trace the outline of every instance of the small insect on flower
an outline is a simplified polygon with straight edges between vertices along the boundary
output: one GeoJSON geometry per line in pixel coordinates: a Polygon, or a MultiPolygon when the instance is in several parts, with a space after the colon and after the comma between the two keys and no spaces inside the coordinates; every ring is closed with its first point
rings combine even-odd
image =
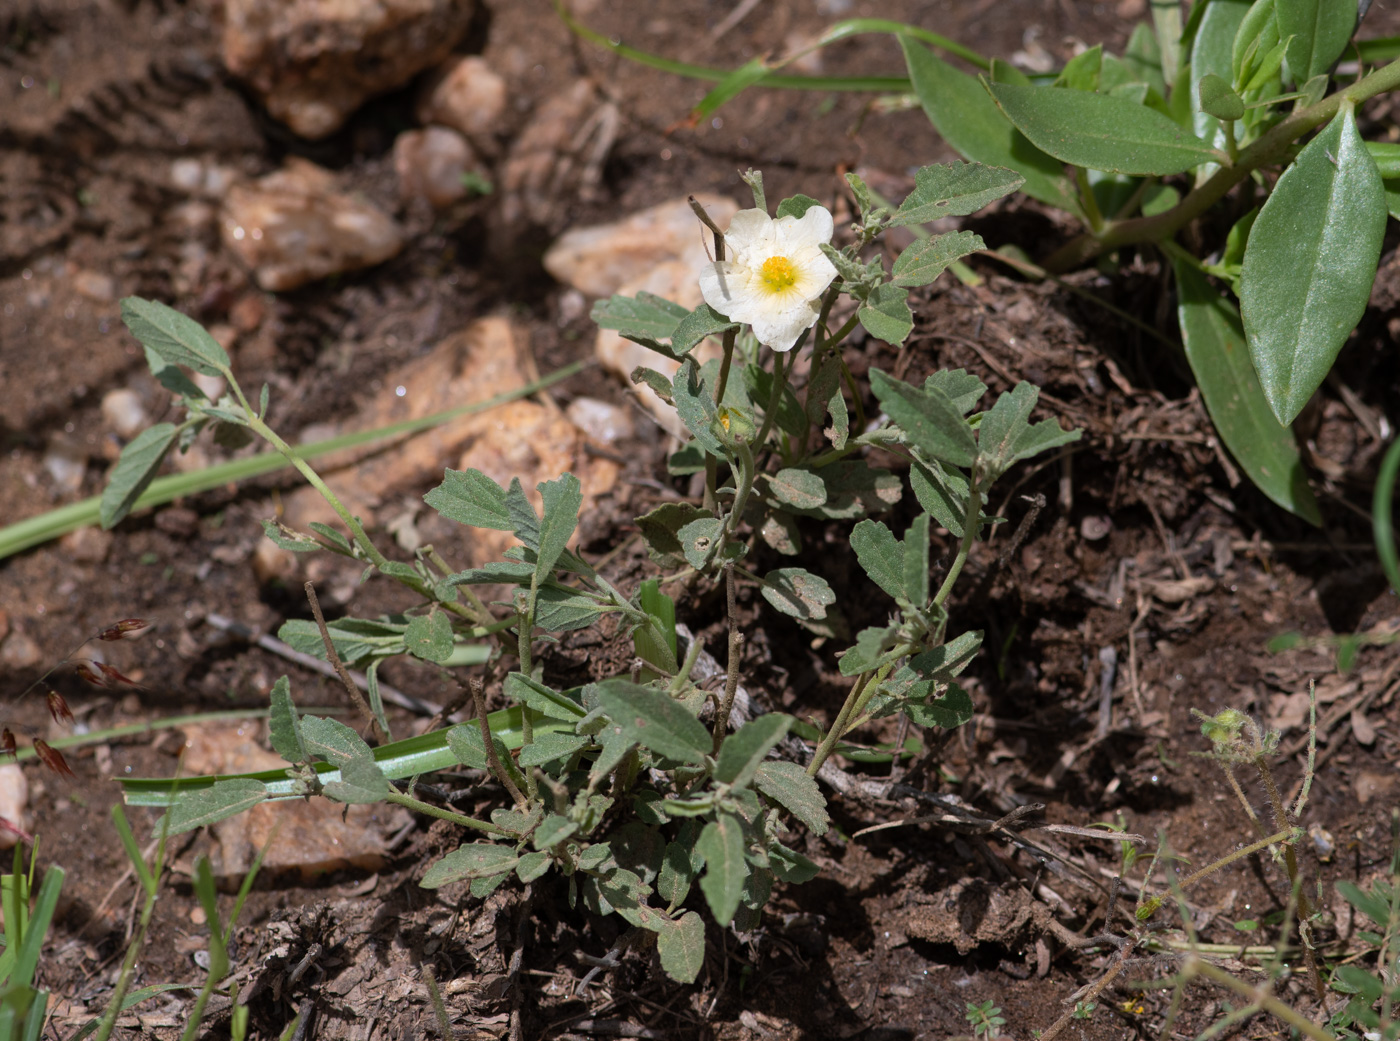
{"type": "Polygon", "coordinates": [[[103,641],[132,640],[141,638],[150,627],[150,622],[144,619],[134,618],[124,619],[105,629],[98,635],[98,639],[103,641]]]}
{"type": "Polygon", "coordinates": [[[7,726],[0,731],[0,754],[6,754],[12,757],[16,756],[17,746],[17,742],[14,734],[7,726]]]}
{"type": "Polygon", "coordinates": [[[701,271],[700,284],[705,303],[733,321],[751,325],[759,342],[777,351],[790,351],[804,331],[815,325],[821,309],[821,296],[836,276],[837,270],[820,248],[831,240],[834,228],[832,215],[822,206],[811,206],[800,218],[789,215],[774,219],[761,209],[748,209],[736,213],[724,238],[732,259],[714,263],[701,271]]]}
{"type": "Polygon", "coordinates": [[[47,706],[55,723],[70,726],[75,722],[73,714],[68,704],[61,694],[50,687],[46,692],[47,706]]]}
{"type": "Polygon", "coordinates": [[[61,775],[76,779],[75,775],[62,755],[45,742],[39,739],[34,739],[33,744],[36,754],[48,768],[61,775]]]}

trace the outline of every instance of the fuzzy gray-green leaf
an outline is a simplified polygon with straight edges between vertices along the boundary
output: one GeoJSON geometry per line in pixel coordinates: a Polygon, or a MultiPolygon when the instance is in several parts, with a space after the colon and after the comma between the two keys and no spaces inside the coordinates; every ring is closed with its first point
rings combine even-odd
{"type": "Polygon", "coordinates": [[[914,242],[901,253],[892,268],[892,281],[895,286],[912,287],[931,284],[952,264],[963,257],[985,248],[985,242],[978,234],[968,231],[960,231],[941,235],[928,239],[914,242]]]}
{"type": "Polygon", "coordinates": [[[462,846],[442,858],[430,866],[419,884],[423,888],[433,889],[461,880],[491,877],[510,870],[520,859],[512,847],[490,843],[471,843],[462,846]]]}
{"type": "Polygon", "coordinates": [[[888,526],[881,522],[865,519],[856,524],[851,533],[850,542],[858,561],[868,577],[896,601],[904,598],[903,566],[904,558],[903,548],[888,526]]]}
{"type": "Polygon", "coordinates": [[[657,933],[657,950],[663,970],[671,979],[684,984],[693,984],[703,967],[705,954],[705,927],[703,917],[694,911],[686,911],[678,920],[667,922],[657,933]]]}
{"type": "Polygon", "coordinates": [[[913,329],[913,317],[907,303],[907,290],[899,285],[887,283],[875,287],[858,310],[858,317],[861,324],[869,334],[894,346],[900,346],[913,329]]]}
{"type": "Polygon", "coordinates": [[[197,321],[162,303],[137,297],[128,297],[121,300],[122,319],[134,336],[168,363],[185,366],[206,375],[227,375],[230,363],[227,353],[197,321]]]}
{"type": "Polygon", "coordinates": [[[199,827],[213,824],[251,808],[267,799],[267,790],[263,783],[254,779],[235,779],[218,780],[208,788],[195,789],[181,795],[169,813],[169,833],[173,835],[199,827]]]}
{"type": "Polygon", "coordinates": [[[549,578],[560,555],[565,551],[567,544],[575,529],[583,498],[578,478],[566,472],[559,479],[540,483],[538,487],[543,500],[543,516],[539,529],[535,575],[537,582],[542,583],[549,578]]]}
{"type": "MultiPolygon", "coordinates": [[[[916,186],[887,223],[890,227],[931,222],[947,216],[963,216],[976,212],[991,202],[1016,190],[1026,179],[1016,171],[1002,167],[956,162],[925,166],[915,172],[916,186]]],[[[913,285],[926,283],[903,283],[913,285]]]]}
{"type": "Polygon", "coordinates": [[[180,429],[171,423],[161,423],[148,428],[136,436],[122,451],[108,478],[108,482],[101,499],[100,510],[101,527],[109,529],[126,517],[140,496],[155,477],[166,455],[174,444],[180,429]]]}
{"type": "Polygon", "coordinates": [[[771,571],[765,576],[761,592],[765,599],[779,611],[800,619],[824,619],[828,608],[835,603],[836,595],[824,579],[802,568],[783,568],[771,571]]]}
{"type": "Polygon", "coordinates": [[[747,785],[769,752],[787,733],[793,722],[793,717],[780,713],[768,713],[743,725],[739,730],[725,738],[717,758],[714,776],[716,781],[736,787],[747,785]]]}
{"type": "Polygon", "coordinates": [[[290,695],[289,679],[284,675],[275,682],[270,694],[269,735],[274,749],[288,763],[299,764],[308,761],[308,755],[301,736],[299,719],[290,695]]]}
{"type": "Polygon", "coordinates": [[[449,468],[445,472],[443,482],[424,496],[424,500],[445,518],[474,527],[508,531],[513,530],[510,515],[506,505],[506,490],[477,469],[458,471],[449,468]]]}
{"type": "Polygon", "coordinates": [[[705,860],[705,872],[700,881],[700,887],[718,923],[723,927],[728,927],[738,908],[749,873],[748,865],[744,855],[745,845],[741,821],[731,814],[721,812],[716,819],[705,826],[698,842],[698,849],[705,860]]]}
{"type": "Polygon", "coordinates": [[[446,612],[434,610],[427,615],[416,616],[410,620],[404,633],[404,642],[408,652],[414,656],[428,661],[441,662],[449,659],[453,650],[453,635],[450,621],[446,612]]]}
{"type": "Polygon", "coordinates": [[[804,767],[793,762],[769,760],[760,764],[755,775],[755,785],[759,791],[785,808],[817,836],[825,835],[830,823],[825,800],[815,779],[808,775],[804,767]]]}
{"type": "Polygon", "coordinates": [[[872,369],[870,373],[872,391],[891,418],[904,432],[910,443],[927,456],[956,466],[971,467],[977,456],[977,444],[963,416],[948,397],[938,387],[920,390],[894,378],[877,369],[872,369]]]}
{"type": "Polygon", "coordinates": [[[621,728],[623,737],[631,742],[640,744],[668,758],[700,764],[710,752],[712,744],[709,732],[683,705],[663,692],[614,678],[598,684],[596,689],[601,703],[612,721],[621,728]]]}

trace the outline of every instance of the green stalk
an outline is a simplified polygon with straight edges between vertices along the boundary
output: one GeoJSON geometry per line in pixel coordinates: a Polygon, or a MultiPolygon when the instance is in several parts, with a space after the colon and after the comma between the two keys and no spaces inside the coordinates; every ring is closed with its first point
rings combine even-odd
{"type": "Polygon", "coordinates": [[[964,523],[964,534],[953,563],[949,571],[932,602],[935,607],[942,607],[950,594],[967,560],[978,533],[982,501],[982,497],[977,485],[977,475],[974,467],[969,484],[968,507],[964,523]]]}
{"type": "Polygon", "coordinates": [[[392,803],[426,815],[490,834],[510,836],[509,832],[490,823],[472,818],[435,806],[399,792],[392,791],[384,797],[386,802],[392,803]]]}

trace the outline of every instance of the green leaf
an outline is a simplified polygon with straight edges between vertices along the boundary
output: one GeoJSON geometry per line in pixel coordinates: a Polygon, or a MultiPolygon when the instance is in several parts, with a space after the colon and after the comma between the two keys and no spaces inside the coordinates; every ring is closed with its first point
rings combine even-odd
{"type": "Polygon", "coordinates": [[[1215,147],[1225,148],[1224,132],[1217,119],[1202,109],[1199,84],[1206,78],[1214,75],[1230,86],[1234,81],[1232,62],[1234,40],[1241,24],[1250,8],[1252,0],[1212,0],[1205,4],[1191,45],[1190,74],[1192,81],[1188,91],[1185,83],[1180,83],[1177,89],[1186,91],[1189,96],[1192,126],[1197,135],[1215,147]]]}
{"type": "Polygon", "coordinates": [[[617,679],[611,679],[598,684],[596,688],[600,701],[611,720],[621,728],[623,736],[630,742],[639,744],[669,758],[698,764],[703,762],[712,749],[711,737],[705,726],[679,702],[662,692],[617,679]]]}
{"type": "Polygon", "coordinates": [[[443,482],[424,496],[424,501],[445,518],[474,527],[508,531],[513,530],[509,512],[506,506],[506,491],[499,484],[478,470],[457,471],[449,468],[445,472],[443,482]]]}
{"type": "MultiPolygon", "coordinates": [[[[806,403],[806,419],[813,424],[819,424],[825,414],[830,413],[833,419],[832,427],[826,432],[837,449],[844,448],[849,435],[849,416],[842,389],[843,375],[841,358],[838,352],[828,352],[808,384],[806,403]]],[[[802,430],[807,430],[804,423],[802,430]]]]}
{"type": "Polygon", "coordinates": [[[635,520],[647,546],[652,560],[664,568],[671,569],[679,566],[685,562],[685,553],[678,532],[694,521],[713,516],[695,505],[683,503],[665,503],[635,520]]]}
{"type": "Polygon", "coordinates": [[[737,911],[749,873],[749,868],[744,855],[745,845],[742,822],[732,814],[721,812],[715,820],[705,825],[697,844],[697,849],[705,861],[705,873],[700,881],[700,887],[717,922],[723,927],[728,927],[737,911]]]}
{"type": "Polygon", "coordinates": [[[348,762],[355,759],[373,759],[373,752],[354,730],[337,720],[307,715],[301,719],[301,728],[304,745],[309,755],[323,760],[337,767],[342,767],[348,762]]]}
{"type": "Polygon", "coordinates": [[[762,595],[774,607],[785,614],[802,619],[824,619],[827,615],[827,608],[835,603],[836,595],[824,579],[802,568],[783,568],[770,571],[764,578],[764,584],[761,588],[762,595]]]}
{"type": "Polygon", "coordinates": [[[714,776],[716,781],[738,788],[747,785],[753,778],[758,767],[766,759],[768,752],[785,737],[793,721],[792,717],[781,713],[769,713],[747,723],[734,733],[725,738],[716,761],[714,776]]]}
{"type": "Polygon", "coordinates": [[[937,726],[947,730],[955,729],[970,721],[974,713],[974,706],[967,692],[956,684],[949,684],[946,693],[940,698],[921,703],[912,703],[906,706],[905,711],[912,721],[921,726],[937,726]]]}
{"type": "Polygon", "coordinates": [[[674,599],[661,591],[659,580],[653,578],[641,582],[638,592],[638,605],[648,616],[650,623],[637,626],[633,634],[634,649],[644,660],[671,675],[675,674],[679,667],[674,599]]]}
{"type": "Polygon", "coordinates": [[[451,624],[446,612],[434,610],[427,615],[415,616],[410,620],[404,633],[404,644],[409,653],[421,659],[437,662],[446,661],[453,653],[453,636],[451,624]]]}
{"type": "Polygon", "coordinates": [[[185,366],[205,375],[228,375],[230,362],[227,353],[197,321],[161,303],[132,296],[121,300],[121,312],[123,321],[134,336],[167,363],[185,366]]]}
{"type": "Polygon", "coordinates": [[[770,867],[779,880],[792,884],[804,883],[816,877],[820,872],[819,866],[804,856],[778,842],[773,842],[768,849],[770,867]]]}
{"type": "Polygon", "coordinates": [[[284,675],[275,682],[270,694],[269,733],[274,750],[289,763],[298,764],[308,761],[308,754],[301,737],[299,720],[290,695],[289,679],[284,675]]]}
{"type": "Polygon", "coordinates": [[[1103,62],[1103,48],[1101,44],[1085,50],[1068,61],[1053,82],[1053,86],[1081,91],[1094,92],[1099,90],[1100,75],[1103,62]]]}
{"type": "Polygon", "coordinates": [[[982,238],[974,232],[960,231],[914,242],[899,255],[892,268],[892,283],[897,286],[913,287],[932,284],[946,268],[961,258],[986,247],[982,238]]]}
{"type": "Polygon", "coordinates": [[[616,330],[622,336],[655,350],[668,357],[677,357],[672,348],[661,342],[673,336],[678,326],[690,313],[687,309],[650,293],[641,292],[634,298],[617,295],[595,304],[590,315],[599,328],[616,330]]]}
{"type": "Polygon", "coordinates": [[[847,459],[822,467],[821,473],[828,492],[828,504],[810,511],[792,509],[797,514],[828,519],[855,519],[868,514],[884,512],[901,499],[903,490],[900,478],[887,470],[873,468],[863,461],[847,459]]]}
{"type": "Polygon", "coordinates": [[[470,569],[446,576],[440,581],[448,586],[469,585],[521,584],[528,586],[535,573],[535,565],[518,561],[492,561],[479,568],[470,569]]]}
{"type": "MultiPolygon", "coordinates": [[[[1162,50],[1157,35],[1147,23],[1140,23],[1133,29],[1121,60],[1135,80],[1146,83],[1164,99],[1169,92],[1163,72],[1162,50]]],[[[1101,78],[1107,78],[1107,69],[1101,78]]],[[[1105,66],[1109,64],[1106,57],[1105,66]]]]}
{"type": "Polygon", "coordinates": [[[1357,19],[1357,0],[1276,0],[1275,6],[1280,35],[1285,38],[1293,36],[1287,48],[1287,59],[1294,82],[1302,83],[1314,76],[1326,73],[1342,53],[1355,28],[1357,19]]]}
{"type": "Polygon", "coordinates": [[[517,761],[521,767],[542,766],[552,762],[566,759],[590,743],[588,737],[552,732],[536,735],[531,744],[521,749],[517,761]]]}
{"type": "Polygon", "coordinates": [[[512,530],[523,545],[531,551],[537,551],[539,544],[539,517],[524,491],[519,477],[513,478],[505,493],[505,506],[508,513],[512,530]]]}
{"type": "Polygon", "coordinates": [[[859,321],[869,334],[894,346],[900,346],[913,329],[913,317],[907,303],[908,291],[901,286],[889,283],[876,286],[858,310],[859,321]]]}
{"type": "Polygon", "coordinates": [[[885,523],[865,519],[856,524],[851,533],[850,543],[862,568],[870,579],[895,600],[904,600],[904,585],[903,578],[904,552],[902,546],[885,523]]]}
{"type": "Polygon", "coordinates": [[[688,523],[677,533],[686,560],[693,568],[700,570],[706,567],[718,550],[718,543],[723,533],[723,522],[716,518],[705,516],[688,523]]]}
{"type": "Polygon", "coordinates": [[[826,504],[828,497],[826,486],[820,475],[814,471],[798,468],[783,468],[768,478],[768,489],[780,502],[802,509],[814,509],[826,504]]]}
{"type": "MultiPolygon", "coordinates": [[[[343,618],[327,622],[327,628],[337,655],[347,664],[354,665],[371,656],[386,656],[404,652],[403,635],[407,623],[392,623],[365,619],[343,618]]],[[[317,623],[308,619],[290,619],[278,629],[278,637],[298,651],[326,660],[327,656],[317,623]]]]}
{"type": "Polygon", "coordinates": [[[953,162],[922,167],[915,174],[916,186],[888,221],[886,227],[928,223],[944,217],[969,215],[981,209],[989,203],[1014,191],[1025,183],[1025,178],[1013,169],[976,163],[953,162]]]}
{"type": "Polygon", "coordinates": [[[771,70],[763,57],[754,58],[723,76],[691,111],[688,122],[692,126],[704,120],[713,112],[751,86],[765,78],[771,70]]]}
{"type": "Polygon", "coordinates": [[[1375,892],[1363,890],[1353,882],[1340,879],[1335,885],[1336,890],[1355,908],[1379,925],[1386,926],[1389,920],[1390,909],[1388,901],[1375,892]]]}
{"type": "Polygon", "coordinates": [[[435,889],[460,880],[485,878],[501,874],[513,868],[520,858],[511,846],[488,843],[470,843],[462,846],[442,858],[430,866],[419,884],[422,888],[435,889]]]}
{"type": "Polygon", "coordinates": [[[966,415],[973,410],[987,390],[986,385],[977,377],[968,373],[963,369],[935,371],[926,378],[924,386],[925,391],[939,390],[946,394],[960,414],[966,415]]]}
{"type": "Polygon", "coordinates": [[[570,473],[565,473],[558,480],[542,482],[537,486],[543,500],[543,518],[540,524],[536,554],[535,580],[541,584],[550,577],[556,562],[565,549],[575,529],[583,498],[579,479],[570,473]]]}
{"type": "Polygon", "coordinates": [[[332,800],[349,804],[363,804],[380,802],[388,796],[393,789],[372,757],[350,759],[340,767],[341,780],[327,783],[324,787],[324,794],[332,800]]]}
{"type": "Polygon", "coordinates": [[[512,703],[522,703],[547,717],[575,724],[587,714],[587,710],[579,701],[565,693],[556,691],[540,682],[519,672],[512,672],[507,675],[503,685],[504,694],[512,703]]]}
{"type": "Polygon", "coordinates": [[[1234,121],[1241,119],[1245,113],[1245,103],[1224,78],[1215,74],[1208,74],[1200,79],[1198,87],[1200,107],[1202,111],[1219,120],[1234,121]]]}
{"type": "Polygon", "coordinates": [[[550,814],[545,816],[532,836],[532,841],[537,850],[546,850],[574,835],[578,830],[578,824],[561,815],[550,814]]]}
{"type": "Polygon", "coordinates": [[[1211,286],[1208,280],[1191,263],[1172,254],[1179,298],[1178,317],[1187,356],[1208,412],[1227,448],[1252,481],[1271,501],[1320,528],[1322,520],[1319,508],[1307,481],[1293,432],[1279,422],[1260,387],[1258,376],[1247,354],[1243,327],[1233,305],[1211,286]]]}
{"type": "MultiPolygon", "coordinates": [[[[779,401],[775,421],[779,429],[794,437],[800,437],[806,430],[802,406],[792,388],[785,382],[779,401]]],[[[755,364],[744,365],[742,372],[744,383],[751,401],[766,409],[772,393],[772,374],[755,364]]]]}
{"type": "Polygon", "coordinates": [[[1161,113],[1121,97],[1070,91],[1061,88],[991,84],[989,88],[1003,112],[1033,144],[1066,163],[1107,172],[1138,175],[1178,173],[1221,157],[1215,150],[1161,113]]]}
{"type": "Polygon", "coordinates": [[[795,763],[784,761],[764,761],[757,769],[754,782],[759,791],[786,809],[814,834],[820,836],[826,834],[830,824],[825,801],[815,779],[807,774],[805,768],[795,763]]]}
{"type": "Polygon", "coordinates": [[[871,389],[886,412],[907,437],[911,445],[927,456],[955,466],[971,467],[977,457],[977,444],[962,414],[939,388],[920,390],[889,376],[879,369],[870,369],[871,389]]]}
{"type": "Polygon", "coordinates": [[[181,794],[169,813],[168,833],[172,835],[215,823],[251,808],[267,799],[267,790],[261,782],[245,778],[220,780],[206,788],[192,790],[181,794]]]}
{"type": "Polygon", "coordinates": [[[1302,151],[1278,181],[1251,229],[1240,278],[1241,313],[1250,351],[1265,396],[1280,423],[1290,424],[1318,388],[1365,310],[1374,281],[1387,219],[1384,188],[1375,164],[1360,139],[1352,111],[1345,107],[1302,151]]]}
{"type": "Polygon", "coordinates": [[[702,377],[694,359],[688,356],[673,379],[673,398],[677,413],[698,444],[709,454],[728,459],[728,454],[712,430],[712,424],[717,417],[711,389],[702,377]]]}
{"type": "Polygon", "coordinates": [[[903,559],[903,597],[913,605],[921,608],[929,602],[929,515],[925,513],[915,518],[905,533],[902,549],[903,559]]]}
{"type": "MultiPolygon", "coordinates": [[[[684,355],[708,337],[720,334],[727,330],[737,328],[738,324],[718,312],[707,304],[703,303],[678,323],[671,335],[671,346],[673,353],[679,356],[684,355]]],[[[670,391],[668,386],[667,394],[669,398],[670,391]]]]}
{"type": "Polygon", "coordinates": [[[843,654],[839,660],[841,675],[852,676],[875,669],[894,660],[898,655],[893,652],[898,649],[897,640],[898,626],[866,628],[857,634],[857,643],[843,654]]]}
{"type": "Polygon", "coordinates": [[[694,983],[703,967],[705,954],[705,929],[703,917],[693,911],[687,911],[678,920],[667,922],[657,933],[657,950],[663,970],[671,979],[684,984],[694,983]]]}
{"type": "Polygon", "coordinates": [[[822,205],[819,201],[809,196],[799,194],[785,199],[779,203],[776,212],[776,218],[790,216],[801,219],[811,207],[822,205]]]}
{"type": "Polygon", "coordinates": [[[553,859],[547,851],[540,851],[522,855],[515,866],[516,876],[522,884],[527,884],[541,877],[549,871],[553,865],[553,859]]]}
{"type": "Polygon", "coordinates": [[[959,471],[946,469],[934,460],[927,465],[916,461],[909,470],[910,484],[921,507],[930,514],[955,537],[961,538],[964,534],[969,494],[967,478],[959,471]]]}
{"type": "Polygon", "coordinates": [[[180,429],[171,423],[159,423],[144,430],[123,448],[116,464],[110,472],[100,503],[100,521],[103,529],[110,529],[127,516],[138,498],[156,476],[161,464],[179,435],[180,429]]]}
{"type": "Polygon", "coordinates": [[[1079,216],[1083,215],[1076,194],[1060,163],[1037,148],[1003,117],[996,104],[976,78],[961,72],[907,36],[899,36],[912,83],[923,108],[939,135],[965,159],[991,166],[1010,168],[1026,178],[1021,190],[1039,201],[1079,216]]]}
{"type": "Polygon", "coordinates": [[[1016,462],[1042,452],[1081,439],[1081,430],[1064,431],[1054,418],[1031,424],[1028,418],[1038,398],[1038,389],[1029,383],[1021,382],[1012,391],[1001,394],[992,409],[983,415],[978,436],[980,465],[987,477],[993,479],[1003,473],[1016,462]]]}
{"type": "Polygon", "coordinates": [[[536,598],[535,624],[544,631],[557,633],[586,628],[596,623],[602,612],[596,599],[575,589],[554,585],[539,588],[536,598]]]}

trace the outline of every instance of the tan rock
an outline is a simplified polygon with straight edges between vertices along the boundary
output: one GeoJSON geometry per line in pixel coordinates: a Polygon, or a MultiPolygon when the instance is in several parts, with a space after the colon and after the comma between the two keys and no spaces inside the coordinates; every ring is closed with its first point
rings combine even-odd
{"type": "Polygon", "coordinates": [[[468,56],[449,62],[427,86],[417,105],[418,119],[425,124],[439,124],[453,128],[472,139],[484,143],[500,129],[500,118],[506,108],[507,88],[505,80],[480,56],[468,56]]]}
{"type": "Polygon", "coordinates": [[[444,60],[468,29],[475,0],[226,0],[222,56],[229,71],[246,81],[261,96],[270,113],[304,137],[318,139],[333,133],[369,97],[403,85],[419,72],[444,60]]]}
{"type": "Polygon", "coordinates": [[[43,657],[42,650],[36,641],[17,624],[0,645],[0,664],[15,670],[26,669],[39,664],[43,657]]]}
{"type": "Polygon", "coordinates": [[[404,233],[395,221],[366,201],[342,192],[336,175],[302,159],[290,158],[284,168],[251,183],[233,186],[226,197],[221,230],[224,242],[253,271],[256,282],[264,289],[281,292],[336,273],[372,266],[397,254],[404,244],[404,233]]]}
{"type": "MultiPolygon", "coordinates": [[[[410,819],[404,810],[384,804],[345,806],[323,798],[263,802],[247,812],[212,825],[211,832],[216,847],[211,858],[217,876],[234,879],[245,874],[269,838],[273,839],[262,868],[274,874],[296,870],[305,880],[350,867],[376,871],[385,864],[384,840],[410,819]]],[[[261,723],[251,722],[240,724],[210,724],[186,728],[187,743],[183,764],[186,775],[231,774],[287,767],[281,757],[261,746],[261,723]]]]}
{"type": "MultiPolygon", "coordinates": [[[[685,261],[698,278],[699,269],[711,260],[712,236],[698,219],[684,198],[654,206],[612,223],[569,230],[551,246],[544,259],[544,266],[557,280],[592,296],[609,296],[649,275],[657,265],[673,261],[685,261]]],[[[739,206],[726,197],[702,193],[697,198],[720,228],[726,227],[739,206]]]]}
{"type": "Polygon", "coordinates": [[[617,441],[629,439],[634,435],[634,426],[627,410],[611,403],[590,397],[579,397],[570,402],[565,411],[569,420],[587,436],[600,444],[609,445],[617,441]]]}
{"type": "Polygon", "coordinates": [[[105,424],[120,437],[129,440],[138,434],[151,423],[140,394],[131,388],[118,388],[105,393],[101,403],[101,412],[105,424]]]}
{"type": "Polygon", "coordinates": [[[5,822],[0,827],[0,849],[12,849],[21,836],[15,829],[29,831],[28,812],[27,812],[29,792],[28,784],[22,769],[17,763],[0,764],[0,821],[5,822]]]}
{"type": "Polygon", "coordinates": [[[59,549],[72,560],[82,563],[100,563],[105,560],[114,539],[113,533],[90,525],[73,530],[64,535],[59,541],[59,549]]]}
{"type": "Polygon", "coordinates": [[[399,184],[400,197],[407,203],[420,197],[435,209],[442,209],[466,197],[469,191],[463,177],[470,172],[478,172],[479,163],[467,140],[455,130],[440,126],[431,126],[425,129],[403,132],[394,142],[393,161],[399,184]]]}
{"type": "Polygon", "coordinates": [[[602,162],[597,153],[606,149],[595,148],[593,157],[580,157],[579,153],[587,144],[587,134],[580,140],[580,131],[590,124],[589,113],[598,109],[600,103],[592,83],[586,79],[579,79],[541,104],[514,140],[501,170],[502,218],[510,226],[525,219],[545,227],[558,218],[561,200],[589,184],[602,162]]]}
{"type": "MultiPolygon", "coordinates": [[[[570,471],[581,480],[587,510],[592,499],[612,489],[619,467],[609,460],[587,456],[583,436],[565,417],[531,400],[521,400],[481,413],[459,417],[352,465],[344,457],[318,469],[352,512],[371,524],[376,508],[387,501],[396,508],[395,493],[439,479],[445,467],[480,469],[504,485],[517,476],[538,506],[537,484],[570,471]]],[[[527,384],[517,356],[517,336],[507,318],[485,318],[440,343],[431,353],[386,378],[385,390],[341,431],[368,429],[453,408],[469,402],[484,400],[527,384]]],[[[304,487],[285,499],[285,521],[301,531],[313,520],[342,527],[331,509],[313,489],[304,487]]],[[[464,534],[464,564],[479,564],[496,558],[515,539],[508,533],[472,529],[464,534]]]]}

